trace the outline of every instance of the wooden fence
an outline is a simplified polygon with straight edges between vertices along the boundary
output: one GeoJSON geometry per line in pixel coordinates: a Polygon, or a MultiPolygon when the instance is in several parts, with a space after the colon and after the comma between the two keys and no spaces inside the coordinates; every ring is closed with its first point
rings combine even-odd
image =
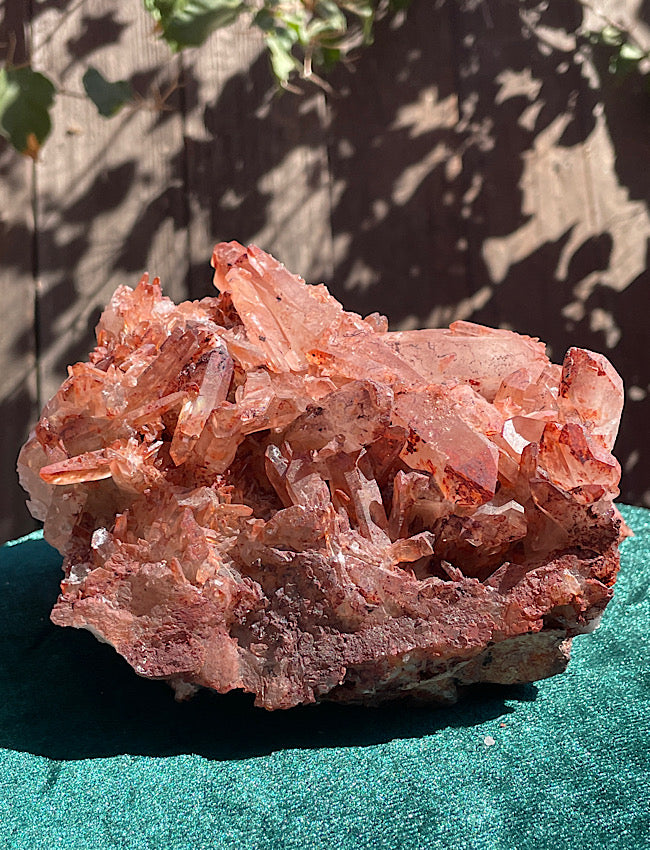
{"type": "MultiPolygon", "coordinates": [[[[14,472],[16,454],[42,404],[57,388],[68,364],[86,356],[99,312],[118,283],[134,284],[144,269],[160,275],[166,292],[177,300],[210,292],[209,254],[216,239],[255,241],[312,281],[325,281],[350,310],[386,312],[394,329],[442,325],[459,318],[515,329],[547,340],[556,359],[572,344],[605,351],[627,381],[626,409],[617,451],[624,469],[622,496],[626,501],[650,505],[650,448],[646,437],[650,360],[646,349],[649,296],[646,254],[650,232],[649,99],[633,77],[621,83],[608,76],[605,53],[577,33],[580,26],[602,28],[603,20],[577,2],[555,3],[508,0],[415,0],[406,18],[380,25],[374,45],[329,78],[333,92],[304,85],[302,94],[276,97],[259,38],[244,25],[216,33],[205,47],[175,58],[152,34],[151,22],[138,4],[107,0],[7,0],[0,42],[16,34],[16,61],[28,55],[68,93],[57,95],[53,132],[35,166],[5,146],[0,149],[0,293],[3,302],[0,347],[2,439],[0,447],[0,534],[6,539],[32,528],[14,472]],[[105,121],[79,93],[83,73],[92,63],[110,79],[129,78],[145,100],[140,108],[105,121]],[[161,110],[159,94],[176,88],[161,110]]],[[[642,2],[604,2],[603,12],[625,17],[640,38],[648,38],[642,2]]]]}

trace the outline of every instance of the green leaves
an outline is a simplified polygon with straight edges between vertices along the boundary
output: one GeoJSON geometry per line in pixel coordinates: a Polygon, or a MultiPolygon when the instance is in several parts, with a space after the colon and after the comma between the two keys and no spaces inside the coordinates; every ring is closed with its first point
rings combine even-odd
{"type": "Polygon", "coordinates": [[[376,3],[370,2],[370,0],[344,0],[340,5],[350,13],[356,16],[361,21],[362,41],[363,44],[368,44],[372,42],[372,32],[376,13],[375,9],[376,3]]]}
{"type": "Polygon", "coordinates": [[[624,33],[619,29],[611,25],[606,25],[599,31],[590,33],[592,42],[601,44],[612,47],[620,47],[625,41],[624,33]]]}
{"type": "Polygon", "coordinates": [[[294,45],[301,41],[303,21],[298,15],[291,15],[283,20],[273,14],[273,10],[265,5],[255,17],[253,23],[264,32],[266,44],[269,52],[269,58],[274,75],[280,83],[285,84],[293,73],[300,69],[301,64],[292,52],[294,45]]]}
{"type": "MultiPolygon", "coordinates": [[[[250,24],[262,30],[268,51],[272,71],[279,84],[288,88],[292,77],[310,78],[321,86],[326,84],[315,73],[316,69],[327,70],[372,40],[374,24],[383,14],[395,14],[408,6],[411,0],[143,0],[144,6],[156,22],[156,30],[174,51],[202,45],[214,30],[231,25],[243,12],[248,12],[250,24]]],[[[28,66],[0,68],[0,133],[19,151],[35,159],[51,130],[50,112],[57,90],[49,78],[28,66]]],[[[90,66],[83,76],[83,88],[101,116],[108,118],[117,114],[126,104],[135,102],[136,97],[127,80],[108,81],[98,69],[90,66]]],[[[599,34],[600,42],[615,50],[618,71],[637,66],[649,57],[628,42],[621,31],[615,30],[599,34]]],[[[59,90],[59,96],[80,96],[79,91],[59,90]]],[[[150,100],[160,107],[160,98],[156,99],[153,93],[150,100]]],[[[143,97],[137,97],[139,106],[146,102],[143,97]]]]}
{"type": "Polygon", "coordinates": [[[269,56],[273,72],[276,78],[281,84],[285,84],[293,73],[300,69],[301,65],[297,58],[293,56],[292,49],[294,42],[290,35],[288,30],[283,31],[278,29],[274,29],[265,35],[266,44],[269,51],[269,56]]]}
{"type": "Polygon", "coordinates": [[[86,92],[97,108],[100,115],[104,117],[113,117],[122,107],[133,99],[133,91],[128,81],[108,82],[96,68],[90,67],[83,76],[83,85],[86,92]]]}
{"type": "Polygon", "coordinates": [[[18,151],[36,159],[40,148],[49,134],[51,129],[49,110],[54,99],[55,89],[51,81],[42,74],[28,67],[0,69],[0,131],[18,151]]]}
{"type": "Polygon", "coordinates": [[[612,25],[607,24],[602,30],[588,33],[589,38],[592,43],[609,49],[609,72],[621,78],[635,72],[639,73],[643,76],[647,76],[647,68],[642,68],[642,63],[646,64],[650,57],[650,52],[642,48],[629,32],[612,25]]]}
{"type": "Polygon", "coordinates": [[[145,6],[156,22],[157,31],[174,51],[202,45],[214,30],[231,24],[244,12],[250,12],[252,25],[258,27],[263,31],[272,70],[279,83],[285,87],[292,76],[300,75],[319,80],[311,74],[316,67],[327,69],[361,46],[372,42],[374,24],[378,17],[387,13],[395,14],[409,5],[410,0],[254,0],[143,0],[145,6]]]}
{"type": "Polygon", "coordinates": [[[175,52],[187,47],[201,46],[213,31],[233,23],[242,12],[247,8],[247,4],[241,0],[144,0],[145,7],[156,20],[158,29],[164,39],[175,52]]]}
{"type": "MultiPolygon", "coordinates": [[[[28,67],[0,69],[0,133],[20,152],[36,159],[40,148],[51,131],[50,109],[53,103],[56,90],[53,84],[46,76],[28,67]]],[[[110,117],[116,114],[124,105],[133,99],[133,91],[128,81],[108,82],[97,69],[90,67],[83,76],[84,89],[97,108],[100,115],[110,117]]]]}
{"type": "Polygon", "coordinates": [[[647,53],[635,44],[625,42],[620,47],[610,61],[610,72],[622,76],[639,70],[639,66],[641,61],[648,58],[647,53]]]}
{"type": "Polygon", "coordinates": [[[292,75],[302,73],[306,77],[310,76],[313,68],[329,68],[358,47],[372,42],[372,31],[379,5],[378,0],[316,0],[288,3],[282,3],[275,0],[266,0],[253,20],[253,24],[263,30],[274,75],[282,85],[286,85],[292,75]]]}

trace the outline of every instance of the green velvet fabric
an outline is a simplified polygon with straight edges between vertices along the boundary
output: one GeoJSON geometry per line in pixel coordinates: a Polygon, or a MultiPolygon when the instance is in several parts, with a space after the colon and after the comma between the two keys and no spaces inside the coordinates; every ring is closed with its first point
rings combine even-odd
{"type": "Polygon", "coordinates": [[[526,850],[534,848],[650,848],[650,667],[648,647],[650,620],[650,510],[623,508],[636,536],[623,544],[623,561],[615,596],[597,633],[576,639],[567,674],[534,685],[478,690],[457,707],[439,709],[389,705],[375,710],[323,705],[270,714],[254,708],[246,696],[202,693],[188,703],[176,704],[167,685],[139,679],[113,651],[86,633],[54,627],[47,618],[58,591],[60,557],[35,534],[0,549],[2,651],[0,655],[0,848],[78,848],[84,850],[119,848],[255,848],[471,848],[475,850],[526,850]]]}

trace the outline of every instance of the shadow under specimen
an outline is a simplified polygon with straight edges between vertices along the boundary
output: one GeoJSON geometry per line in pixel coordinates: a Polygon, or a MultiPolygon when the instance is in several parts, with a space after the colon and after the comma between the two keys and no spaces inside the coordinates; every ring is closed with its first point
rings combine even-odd
{"type": "Polygon", "coordinates": [[[458,705],[442,708],[394,703],[371,709],[331,704],[304,707],[271,713],[254,707],[251,696],[233,692],[224,696],[203,691],[187,702],[177,704],[168,685],[139,678],[120,656],[86,632],[58,628],[49,621],[49,612],[57,596],[61,557],[42,540],[29,540],[0,549],[0,562],[3,590],[0,600],[0,636],[4,649],[0,659],[0,682],[4,696],[0,706],[0,747],[61,760],[107,757],[123,754],[163,756],[191,753],[218,760],[249,758],[289,748],[367,746],[396,739],[430,735],[448,727],[472,726],[514,711],[505,700],[535,700],[538,691],[534,686],[480,687],[458,705]]]}

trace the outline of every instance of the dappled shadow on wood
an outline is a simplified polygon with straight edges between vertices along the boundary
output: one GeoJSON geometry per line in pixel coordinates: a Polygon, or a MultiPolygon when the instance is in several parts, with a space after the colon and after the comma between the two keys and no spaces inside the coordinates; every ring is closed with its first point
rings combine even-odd
{"type": "MultiPolygon", "coordinates": [[[[556,360],[573,344],[607,352],[624,377],[644,388],[649,381],[634,340],[637,321],[625,308],[627,288],[639,289],[634,278],[621,285],[618,269],[627,236],[615,219],[628,213],[624,197],[608,221],[606,203],[601,230],[595,212],[567,202],[566,224],[562,225],[562,201],[557,212],[544,213],[544,192],[565,194],[568,202],[594,175],[580,173],[588,144],[605,133],[598,122],[600,95],[585,69],[584,39],[567,37],[559,50],[539,36],[533,23],[552,33],[573,33],[581,23],[579,7],[548,7],[531,2],[499,4],[486,15],[481,5],[414,3],[403,25],[379,27],[374,48],[361,55],[352,72],[341,68],[330,78],[335,92],[328,97],[328,126],[324,130],[317,110],[285,95],[267,108],[268,88],[264,57],[225,84],[221,97],[203,113],[210,141],[187,140],[193,195],[200,209],[209,209],[214,238],[254,239],[265,227],[272,199],[263,191],[264,178],[289,156],[294,146],[327,144],[329,178],[332,189],[332,275],[328,282],[346,307],[365,313],[378,310],[387,314],[393,327],[443,325],[459,317],[537,335],[548,342],[556,360]],[[536,173],[533,165],[545,157],[551,161],[536,173]],[[525,187],[540,180],[533,193],[525,187]]],[[[624,465],[623,498],[633,502],[642,498],[650,468],[650,456],[637,442],[641,418],[640,401],[629,401],[618,447],[624,465]]],[[[201,263],[189,271],[193,295],[209,293],[210,273],[201,263]]],[[[615,135],[617,164],[625,159],[626,139],[615,135]]],[[[637,183],[629,197],[650,198],[650,188],[637,183]]]]}
{"type": "MultiPolygon", "coordinates": [[[[113,279],[134,283],[149,264],[151,243],[188,233],[178,280],[162,284],[194,299],[212,292],[206,231],[214,239],[256,240],[309,280],[324,279],[347,308],[366,313],[378,310],[387,314],[393,327],[441,326],[461,317],[543,337],[557,361],[571,344],[605,351],[635,391],[628,402],[617,451],[624,465],[623,498],[639,503],[650,475],[650,450],[638,439],[647,418],[649,371],[642,318],[647,312],[643,208],[650,197],[650,173],[647,169],[647,103],[640,93],[614,86],[608,78],[601,93],[590,77],[584,40],[573,36],[582,16],[578,4],[439,2],[416,0],[400,25],[379,25],[374,45],[360,54],[352,69],[339,68],[328,78],[334,91],[326,96],[306,84],[302,95],[275,96],[265,54],[222,83],[215,101],[201,102],[202,80],[188,60],[169,106],[154,117],[151,132],[183,111],[194,118],[185,135],[167,149],[157,166],[166,179],[162,188],[150,189],[151,174],[139,167],[149,140],[134,133],[128,115],[114,119],[115,137],[124,153],[119,163],[90,162],[88,184],[66,198],[41,196],[38,272],[49,280],[40,300],[40,345],[61,379],[67,365],[92,348],[94,321],[113,279]],[[320,228],[311,226],[309,197],[328,197],[320,228]],[[639,236],[632,245],[629,212],[638,203],[639,236]],[[119,218],[135,197],[142,198],[127,228],[119,218]],[[636,252],[627,279],[619,270],[623,259],[636,252]],[[591,183],[604,195],[588,203],[591,183]],[[585,172],[588,146],[597,165],[585,172]],[[102,244],[92,235],[107,222],[102,244]],[[607,173],[607,185],[594,173],[607,173]],[[582,210],[574,197],[586,198],[582,210]]],[[[67,44],[72,61],[85,68],[96,46],[122,37],[120,18],[105,11],[67,44]],[[104,18],[108,29],[92,34],[104,18]]],[[[140,94],[171,83],[172,69],[153,64],[130,77],[140,94]]],[[[605,70],[596,54],[596,68],[604,79],[605,70]]]]}
{"type": "Polygon", "coordinates": [[[29,430],[36,414],[34,401],[27,386],[19,386],[14,391],[0,399],[0,421],[2,425],[2,439],[5,449],[2,460],[0,496],[0,541],[4,541],[16,535],[18,528],[22,534],[37,528],[38,524],[30,515],[26,506],[26,495],[20,486],[16,470],[16,464],[18,449],[29,430]]]}
{"type": "MultiPolygon", "coordinates": [[[[593,50],[593,59],[600,81],[599,99],[602,104],[608,127],[616,152],[615,169],[620,181],[628,190],[631,197],[647,202],[650,197],[650,169],[646,166],[650,160],[650,138],[647,130],[650,119],[650,93],[647,76],[632,72],[626,75],[612,74],[609,69],[612,51],[607,45],[596,45],[593,50]]],[[[636,20],[650,28],[650,1],[644,0],[636,11],[636,20]]]]}
{"type": "MultiPolygon", "coordinates": [[[[557,145],[572,145],[585,141],[594,126],[591,111],[596,99],[573,62],[561,75],[558,68],[567,63],[565,54],[541,52],[534,37],[522,38],[521,8],[537,4],[504,3],[490,9],[488,19],[480,3],[472,12],[447,3],[436,12],[434,4],[416,4],[400,31],[379,33],[375,52],[360,61],[348,95],[332,103],[332,173],[346,185],[332,216],[335,237],[351,234],[345,256],[336,264],[337,293],[360,312],[377,309],[387,312],[393,325],[445,324],[455,318],[471,318],[495,325],[507,323],[519,330],[535,333],[534,316],[513,309],[506,299],[500,298],[493,271],[486,266],[483,248],[486,241],[509,236],[527,223],[521,187],[525,153],[560,115],[566,118],[557,145]]],[[[568,298],[570,284],[557,283],[558,299],[568,298]]],[[[531,278],[520,279],[521,288],[531,289],[531,278]]],[[[342,88],[345,84],[339,72],[335,83],[342,88]]],[[[538,278],[533,285],[543,287],[546,280],[538,278]]],[[[537,246],[528,239],[531,252],[537,246]]]]}
{"type": "Polygon", "coordinates": [[[82,19],[81,30],[78,36],[70,39],[66,42],[66,47],[74,62],[89,56],[102,46],[119,44],[120,38],[126,26],[123,22],[116,21],[112,12],[105,12],[98,15],[84,14],[82,19]]]}
{"type": "Polygon", "coordinates": [[[0,708],[0,747],[61,760],[107,757],[124,754],[160,756],[194,753],[215,760],[248,758],[290,748],[369,746],[395,739],[432,735],[448,727],[472,726],[513,713],[517,702],[535,700],[538,691],[535,685],[473,688],[458,705],[447,707],[388,704],[374,709],[328,704],[274,712],[254,708],[251,696],[237,692],[223,696],[203,691],[187,702],[177,704],[167,684],[142,679],[108,646],[100,643],[86,632],[57,628],[48,619],[58,591],[61,558],[42,541],[28,541],[1,552],[4,581],[11,590],[0,598],[0,630],[4,651],[0,660],[0,676],[3,698],[0,708]]]}

